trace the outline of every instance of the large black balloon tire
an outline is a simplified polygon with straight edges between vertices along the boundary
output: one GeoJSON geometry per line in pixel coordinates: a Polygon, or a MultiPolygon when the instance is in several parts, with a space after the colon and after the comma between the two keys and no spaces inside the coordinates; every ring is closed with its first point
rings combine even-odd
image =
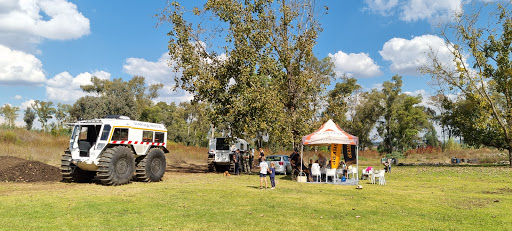
{"type": "Polygon", "coordinates": [[[135,170],[135,160],[134,155],[132,151],[129,147],[122,146],[118,146],[109,149],[102,153],[99,161],[98,168],[98,178],[101,184],[106,185],[121,185],[129,183],[133,177],[135,170]]]}
{"type": "Polygon", "coordinates": [[[165,172],[166,166],[166,159],[163,150],[159,148],[153,148],[149,150],[148,155],[146,155],[137,163],[135,180],[139,181],[146,182],[157,182],[161,180],[165,172]]]}
{"type": "Polygon", "coordinates": [[[71,154],[68,150],[62,155],[61,162],[61,168],[62,182],[66,183],[70,183],[74,182],[79,183],[89,183],[93,181],[94,177],[96,174],[96,172],[83,170],[78,167],[71,162],[72,158],[71,154]]]}

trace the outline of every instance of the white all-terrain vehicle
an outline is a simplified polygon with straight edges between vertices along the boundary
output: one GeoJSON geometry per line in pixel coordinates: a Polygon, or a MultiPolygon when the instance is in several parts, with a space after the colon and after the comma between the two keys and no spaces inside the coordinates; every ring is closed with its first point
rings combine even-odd
{"type": "Polygon", "coordinates": [[[241,153],[247,152],[249,147],[247,142],[242,139],[236,139],[232,142],[228,144],[227,138],[211,138],[209,141],[208,164],[208,168],[210,172],[234,171],[234,162],[233,154],[238,148],[241,153]]]}
{"type": "Polygon", "coordinates": [[[90,182],[94,179],[105,185],[119,185],[128,183],[133,179],[139,181],[160,181],[165,173],[166,165],[166,159],[164,153],[169,153],[166,147],[167,129],[161,124],[135,121],[125,116],[107,116],[106,118],[80,121],[69,125],[74,125],[70,141],[69,148],[63,155],[61,161],[61,169],[63,182],[90,182]]]}

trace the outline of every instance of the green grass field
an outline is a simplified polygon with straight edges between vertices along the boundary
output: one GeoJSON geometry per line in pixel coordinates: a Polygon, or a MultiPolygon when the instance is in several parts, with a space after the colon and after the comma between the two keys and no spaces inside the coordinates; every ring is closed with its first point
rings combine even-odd
{"type": "Polygon", "coordinates": [[[109,187],[93,184],[37,183],[0,183],[0,230],[288,230],[476,230],[512,230],[512,169],[505,167],[394,167],[392,173],[386,175],[387,186],[373,185],[361,180],[364,189],[358,190],[353,186],[296,183],[283,176],[278,176],[277,190],[259,190],[259,179],[258,175],[226,176],[220,174],[191,174],[167,172],[162,182],[152,183],[136,183],[115,187],[109,187]]]}

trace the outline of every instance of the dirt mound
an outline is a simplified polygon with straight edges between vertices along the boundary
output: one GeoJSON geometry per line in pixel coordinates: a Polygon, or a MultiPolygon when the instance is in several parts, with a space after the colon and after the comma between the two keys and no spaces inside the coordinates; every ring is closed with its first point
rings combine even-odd
{"type": "Polygon", "coordinates": [[[8,181],[11,182],[33,182],[56,181],[61,181],[61,173],[59,168],[40,162],[36,161],[31,161],[15,157],[7,156],[0,156],[0,182],[8,181]]]}

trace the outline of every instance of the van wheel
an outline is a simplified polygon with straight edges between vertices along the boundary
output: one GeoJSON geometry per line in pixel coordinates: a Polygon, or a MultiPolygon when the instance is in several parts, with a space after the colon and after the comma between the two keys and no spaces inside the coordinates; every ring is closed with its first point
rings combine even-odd
{"type": "Polygon", "coordinates": [[[137,164],[136,171],[136,177],[135,177],[137,181],[150,182],[156,182],[161,180],[165,172],[166,166],[166,159],[163,151],[159,148],[152,148],[147,155],[142,158],[137,164]]]}
{"type": "Polygon", "coordinates": [[[134,155],[131,149],[127,147],[123,146],[118,146],[107,150],[103,153],[101,155],[98,166],[98,178],[102,184],[107,185],[120,185],[129,183],[131,178],[132,178],[135,170],[135,162],[134,155]]]}
{"type": "Polygon", "coordinates": [[[61,168],[62,182],[67,183],[75,182],[78,183],[91,183],[94,178],[96,174],[96,172],[90,171],[86,171],[81,169],[72,163],[71,162],[72,157],[70,152],[66,151],[62,156],[61,161],[61,168]]]}

